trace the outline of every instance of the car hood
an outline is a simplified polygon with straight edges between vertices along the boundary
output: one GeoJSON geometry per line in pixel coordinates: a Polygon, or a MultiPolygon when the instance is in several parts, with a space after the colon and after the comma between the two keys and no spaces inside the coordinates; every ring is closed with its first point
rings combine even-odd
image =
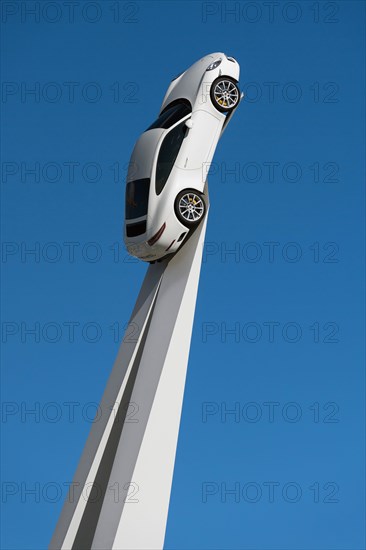
{"type": "Polygon", "coordinates": [[[192,65],[177,78],[171,82],[163,101],[160,112],[173,101],[182,98],[186,99],[192,104],[194,103],[199,86],[209,64],[220,58],[226,58],[225,54],[220,52],[216,52],[203,57],[192,65]]]}
{"type": "Polygon", "coordinates": [[[139,179],[151,177],[151,171],[154,158],[158,143],[165,129],[157,128],[145,131],[137,141],[133,150],[128,169],[127,182],[139,179]]]}

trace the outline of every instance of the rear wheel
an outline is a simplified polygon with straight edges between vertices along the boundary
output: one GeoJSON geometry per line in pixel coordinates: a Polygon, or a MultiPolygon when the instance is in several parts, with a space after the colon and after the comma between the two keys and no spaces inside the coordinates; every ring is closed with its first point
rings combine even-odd
{"type": "Polygon", "coordinates": [[[204,198],[197,190],[187,189],[178,194],[175,201],[175,210],[178,220],[184,225],[189,228],[196,227],[202,220],[206,211],[206,206],[204,198]]]}
{"type": "Polygon", "coordinates": [[[213,82],[211,87],[210,94],[211,100],[216,109],[222,112],[228,112],[234,109],[238,104],[240,100],[240,92],[238,87],[236,83],[232,78],[223,76],[218,78],[213,82]]]}

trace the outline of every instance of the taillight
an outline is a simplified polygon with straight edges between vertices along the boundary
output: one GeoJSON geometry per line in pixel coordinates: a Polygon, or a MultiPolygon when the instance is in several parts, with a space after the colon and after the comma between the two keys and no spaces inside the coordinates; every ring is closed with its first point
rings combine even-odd
{"type": "Polygon", "coordinates": [[[166,223],[164,223],[157,233],[150,239],[147,241],[149,246],[152,246],[159,240],[163,233],[166,227],[166,223]]]}

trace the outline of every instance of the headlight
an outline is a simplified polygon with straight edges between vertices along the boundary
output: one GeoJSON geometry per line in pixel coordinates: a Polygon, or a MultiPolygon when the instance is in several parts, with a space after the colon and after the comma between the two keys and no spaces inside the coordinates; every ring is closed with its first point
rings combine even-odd
{"type": "Polygon", "coordinates": [[[206,70],[209,71],[214,69],[218,67],[220,64],[222,60],[220,59],[212,63],[208,66],[206,70]]]}

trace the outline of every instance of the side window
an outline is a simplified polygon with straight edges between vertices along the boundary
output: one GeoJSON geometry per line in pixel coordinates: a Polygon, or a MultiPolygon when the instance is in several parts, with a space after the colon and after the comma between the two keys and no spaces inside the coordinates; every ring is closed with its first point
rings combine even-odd
{"type": "Polygon", "coordinates": [[[157,195],[159,195],[163,189],[169,176],[179,152],[181,145],[186,134],[187,127],[185,125],[185,121],[183,121],[170,131],[166,136],[162,142],[157,161],[155,184],[157,195]]]}

